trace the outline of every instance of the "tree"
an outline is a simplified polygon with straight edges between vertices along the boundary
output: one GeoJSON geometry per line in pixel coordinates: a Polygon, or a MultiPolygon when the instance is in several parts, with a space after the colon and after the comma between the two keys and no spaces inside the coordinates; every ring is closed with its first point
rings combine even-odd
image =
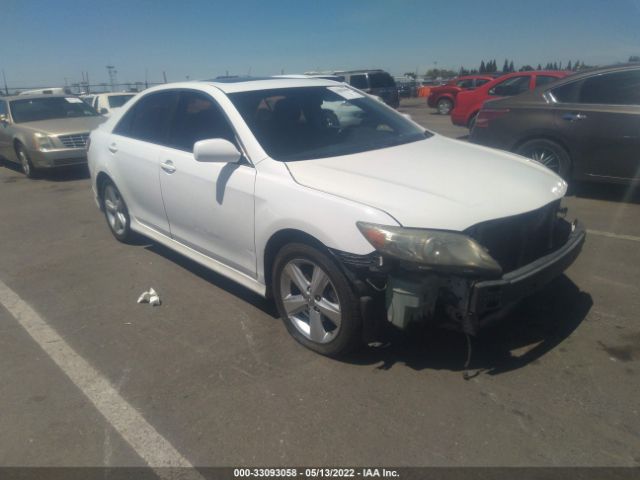
{"type": "Polygon", "coordinates": [[[514,64],[513,60],[511,60],[509,66],[509,72],[513,72],[515,71],[514,64]]]}
{"type": "Polygon", "coordinates": [[[532,66],[528,65],[525,65],[521,67],[519,71],[530,71],[534,70],[532,66]]]}
{"type": "Polygon", "coordinates": [[[537,68],[535,69],[538,70],[542,70],[542,68],[541,64],[538,64],[537,68]]]}
{"type": "Polygon", "coordinates": [[[640,61],[640,55],[633,55],[629,57],[628,62],[631,63],[639,63],[640,61]]]}
{"type": "Polygon", "coordinates": [[[479,68],[479,72],[481,73],[485,73],[487,72],[484,60],[482,60],[479,68]]]}
{"type": "Polygon", "coordinates": [[[507,59],[505,59],[502,70],[503,73],[505,73],[509,72],[509,64],[507,59]]]}
{"type": "Polygon", "coordinates": [[[567,70],[572,71],[573,69],[572,63],[570,59],[566,67],[567,70]]]}

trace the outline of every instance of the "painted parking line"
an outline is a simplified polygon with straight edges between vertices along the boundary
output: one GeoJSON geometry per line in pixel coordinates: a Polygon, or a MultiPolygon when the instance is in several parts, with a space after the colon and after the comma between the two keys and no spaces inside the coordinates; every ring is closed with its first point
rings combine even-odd
{"type": "MultiPolygon", "coordinates": [[[[82,392],[122,437],[137,453],[161,478],[175,478],[175,472],[165,467],[184,467],[192,469],[193,465],[178,452],[167,439],[157,432],[153,426],[147,422],[139,412],[120,395],[110,382],[69,346],[61,336],[32,308],[4,283],[0,279],[0,302],[4,307],[29,334],[35,341],[82,392]]],[[[188,478],[203,479],[195,470],[189,470],[188,478]]]]}
{"type": "Polygon", "coordinates": [[[617,234],[610,232],[596,230],[592,230],[588,229],[586,233],[593,235],[602,236],[610,238],[640,242],[640,237],[636,236],[629,235],[617,234]]]}

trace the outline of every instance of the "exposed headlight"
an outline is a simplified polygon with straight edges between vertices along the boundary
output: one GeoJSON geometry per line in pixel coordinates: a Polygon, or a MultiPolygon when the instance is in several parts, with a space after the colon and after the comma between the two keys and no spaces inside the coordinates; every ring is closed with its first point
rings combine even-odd
{"type": "Polygon", "coordinates": [[[47,135],[39,133],[35,133],[34,138],[36,145],[39,150],[46,150],[55,148],[53,138],[47,135]]]}
{"type": "Polygon", "coordinates": [[[484,274],[494,276],[500,275],[502,271],[501,267],[487,252],[483,247],[471,238],[463,234],[436,230],[406,228],[373,224],[364,222],[357,222],[357,227],[372,246],[382,253],[403,260],[419,264],[431,269],[455,271],[470,274],[484,274]]]}

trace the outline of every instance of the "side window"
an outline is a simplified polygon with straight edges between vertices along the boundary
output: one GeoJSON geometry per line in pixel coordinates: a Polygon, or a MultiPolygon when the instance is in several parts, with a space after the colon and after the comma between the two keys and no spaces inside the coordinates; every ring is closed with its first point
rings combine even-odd
{"type": "Polygon", "coordinates": [[[529,90],[530,76],[516,76],[505,80],[495,86],[487,92],[491,95],[502,96],[513,96],[529,90]]]}
{"type": "Polygon", "coordinates": [[[368,84],[367,80],[366,75],[362,74],[357,74],[359,75],[351,75],[349,84],[353,86],[354,87],[360,89],[366,89],[368,88],[368,84]]]}
{"type": "Polygon", "coordinates": [[[7,109],[6,104],[5,102],[0,100],[0,115],[6,115],[7,113],[7,109]]]}
{"type": "Polygon", "coordinates": [[[455,84],[459,87],[465,89],[472,88],[473,86],[473,80],[471,79],[466,79],[464,80],[459,81],[455,84]]]}
{"type": "Polygon", "coordinates": [[[125,136],[157,144],[166,144],[169,126],[178,97],[178,93],[173,91],[161,91],[163,92],[153,93],[146,96],[141,99],[127,112],[114,129],[114,133],[125,136]]]}
{"type": "Polygon", "coordinates": [[[487,79],[476,79],[475,82],[475,86],[478,87],[483,85],[489,82],[489,80],[487,79]]]}
{"type": "Polygon", "coordinates": [[[559,103],[578,103],[579,99],[580,89],[584,81],[580,80],[581,81],[576,81],[562,85],[551,90],[551,93],[556,101],[559,103]]]}
{"type": "Polygon", "coordinates": [[[225,116],[215,101],[207,95],[199,92],[181,92],[178,104],[171,126],[168,145],[177,149],[192,152],[194,144],[198,141],[206,139],[220,138],[228,140],[235,144],[236,142],[234,133],[225,116]]]}
{"type": "Polygon", "coordinates": [[[556,77],[545,75],[537,75],[536,78],[536,82],[535,86],[538,87],[548,84],[557,80],[559,79],[556,77]]]}
{"type": "Polygon", "coordinates": [[[578,101],[581,103],[596,104],[619,105],[640,105],[640,70],[632,70],[598,75],[585,79],[582,85],[578,101]]]}

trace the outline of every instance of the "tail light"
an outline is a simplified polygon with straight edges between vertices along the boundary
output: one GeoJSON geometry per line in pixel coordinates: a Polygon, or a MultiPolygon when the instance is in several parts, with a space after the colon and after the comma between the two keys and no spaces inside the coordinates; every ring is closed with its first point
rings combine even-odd
{"type": "Polygon", "coordinates": [[[476,120],[474,128],[488,128],[491,121],[501,117],[510,112],[510,110],[506,108],[502,109],[497,109],[488,108],[484,109],[481,109],[476,120]]]}

